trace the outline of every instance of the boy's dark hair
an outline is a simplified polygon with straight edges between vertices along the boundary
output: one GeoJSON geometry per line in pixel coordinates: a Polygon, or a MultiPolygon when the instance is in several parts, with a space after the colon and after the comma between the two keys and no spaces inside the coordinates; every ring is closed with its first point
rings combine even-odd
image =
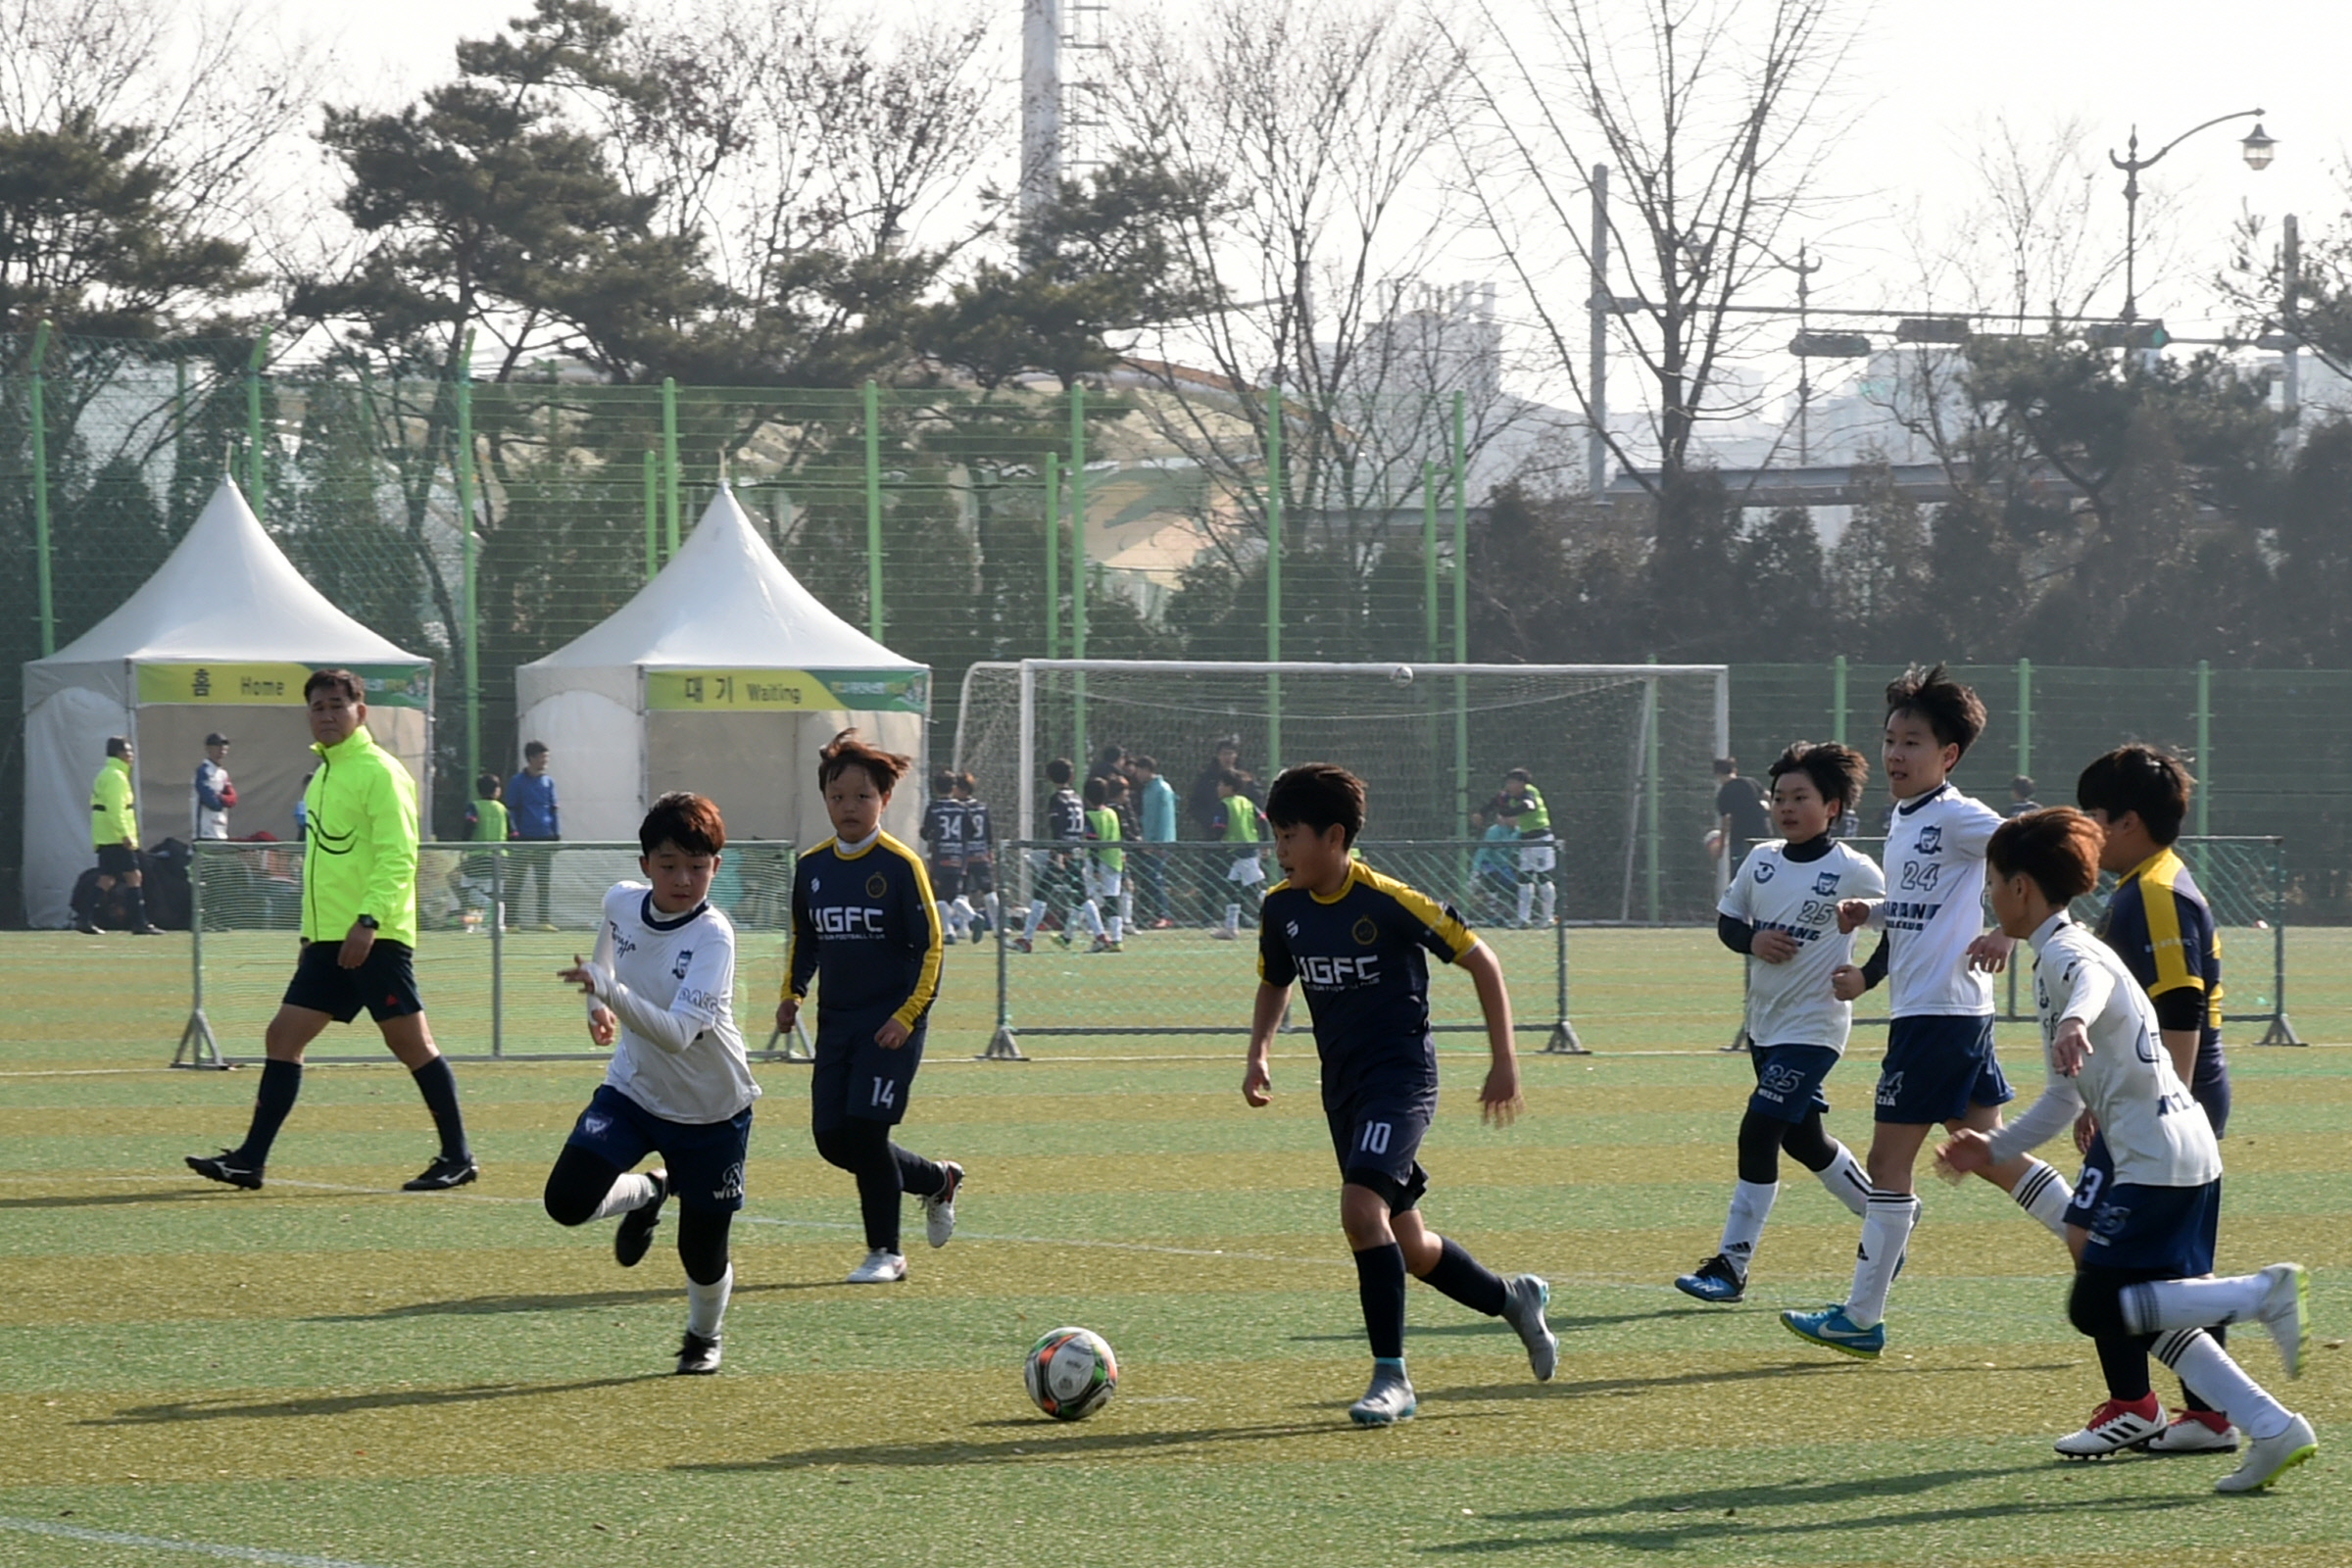
{"type": "Polygon", "coordinates": [[[1351,846],[1363,827],[1366,811],[1366,787],[1361,779],[1337,764],[1310,761],[1287,768],[1278,775],[1268,792],[1265,808],[1268,820],[1278,827],[1306,826],[1319,835],[1335,825],[1343,829],[1344,843],[1351,846]]]}
{"type": "Polygon", "coordinates": [[[2178,840],[2195,782],[2185,767],[2175,756],[2143,744],[2131,744],[2097,758],[2082,773],[2077,784],[2077,804],[2084,810],[2102,810],[2111,821],[2135,810],[2152,838],[2164,847],[2178,840]]]}
{"type": "Polygon", "coordinates": [[[130,741],[124,736],[110,736],[106,743],[106,756],[111,759],[118,759],[126,756],[130,749],[130,741]]]}
{"type": "Polygon", "coordinates": [[[976,793],[976,776],[971,772],[967,770],[956,774],[956,788],[961,793],[976,793]]]}
{"type": "Polygon", "coordinates": [[[1713,766],[1713,773],[1718,777],[1735,775],[1737,771],[1737,760],[1735,757],[1727,756],[1715,760],[1713,766]]]}
{"type": "Polygon", "coordinates": [[[1049,760],[1045,770],[1049,781],[1058,786],[1067,786],[1072,780],[1074,771],[1072,763],[1067,759],[1056,758],[1049,760]]]}
{"type": "Polygon", "coordinates": [[[887,795],[911,766],[912,759],[905,755],[885,752],[868,745],[855,727],[838,732],[827,746],[820,750],[817,775],[820,791],[852,767],[861,768],[867,772],[878,792],[887,795]]]}
{"type": "Polygon", "coordinates": [[[638,836],[643,856],[652,857],[664,843],[690,856],[715,856],[725,847],[725,830],[719,810],[710,799],[688,792],[669,792],[658,798],[642,821],[638,836]]]}
{"type": "Polygon", "coordinates": [[[2029,776],[2021,774],[2014,777],[2009,786],[2012,794],[2024,799],[2030,799],[2036,791],[2035,781],[2029,776]]]}
{"type": "Polygon", "coordinates": [[[1091,808],[1101,808],[1106,806],[1109,796],[1107,784],[1102,776],[1089,777],[1084,783],[1082,793],[1085,804],[1091,808]]]}
{"type": "Polygon", "coordinates": [[[1221,785],[1231,789],[1238,794],[1245,793],[1250,780],[1249,775],[1240,769],[1220,769],[1216,781],[1221,785]]]}
{"type": "Polygon", "coordinates": [[[2103,837],[2097,825],[2074,808],[2058,807],[2028,811],[2003,823],[1990,837],[1984,854],[1993,874],[2003,879],[2020,874],[2031,877],[2050,903],[2062,907],[2096,887],[2103,837]]]}
{"type": "Polygon", "coordinates": [[[1768,768],[1768,777],[1775,782],[1788,773],[1802,773],[1810,780],[1825,802],[1840,812],[1858,804],[1869,775],[1868,760],[1855,749],[1837,743],[1813,743],[1801,741],[1793,743],[1768,768]]]}
{"type": "Polygon", "coordinates": [[[547,744],[539,740],[532,740],[523,747],[523,755],[526,760],[547,755],[550,749],[547,744]]]}
{"type": "Polygon", "coordinates": [[[477,776],[475,783],[475,791],[478,798],[487,799],[498,798],[502,790],[502,781],[497,773],[485,771],[477,776]]]}
{"type": "Polygon", "coordinates": [[[934,795],[952,794],[957,785],[957,775],[954,769],[942,767],[933,775],[932,786],[934,795]]]}
{"type": "Polygon", "coordinates": [[[1988,719],[1984,704],[1973,690],[1951,678],[1943,662],[1924,669],[1914,664],[1885,690],[1887,719],[1908,711],[1924,721],[1940,745],[1956,745],[1963,757],[1984,733],[1988,719]]]}
{"type": "Polygon", "coordinates": [[[1160,771],[1158,761],[1152,757],[1148,755],[1139,755],[1129,760],[1132,768],[1156,774],[1160,771]]]}
{"type": "Polygon", "coordinates": [[[1506,782],[1523,783],[1533,783],[1533,773],[1525,767],[1513,767],[1504,775],[1506,782]]]}
{"type": "Polygon", "coordinates": [[[350,703],[364,703],[366,688],[364,680],[352,671],[342,668],[324,668],[314,670],[307,678],[302,692],[306,703],[320,689],[339,691],[350,703]]]}

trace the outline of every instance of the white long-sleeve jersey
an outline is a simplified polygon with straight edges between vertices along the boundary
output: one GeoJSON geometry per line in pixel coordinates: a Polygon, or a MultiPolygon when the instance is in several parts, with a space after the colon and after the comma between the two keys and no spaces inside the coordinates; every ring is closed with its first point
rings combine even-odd
{"type": "Polygon", "coordinates": [[[2034,1104],[1990,1137],[1995,1158],[2006,1159],[2036,1147],[2068,1128],[2086,1103],[2105,1138],[2118,1183],[2173,1188],[2201,1186],[2219,1178],[2223,1167],[2209,1119],[2178,1075],[2163,1044],[2152,1004],[2116,953],[2060,911],[2034,933],[2035,1002],[2050,1068],[2047,1087],[2034,1104]],[[2059,1025],[2067,1019],[2081,1020],[2087,1032],[2091,1051],[2074,1079],[2056,1070],[2051,1052],[2059,1025]]]}
{"type": "Polygon", "coordinates": [[[606,1082],[657,1116],[681,1123],[704,1124],[731,1119],[760,1096],[734,1015],[735,933],[726,915],[706,903],[683,914],[663,917],[655,907],[647,885],[626,880],[608,890],[594,956],[586,965],[596,986],[590,1008],[601,1003],[615,1014],[620,1028],[606,1082]]]}
{"type": "Polygon", "coordinates": [[[1990,1015],[1994,1010],[1992,977],[1970,966],[1968,948],[1984,930],[1985,846],[2002,819],[1989,808],[1946,784],[1917,799],[1899,805],[1891,817],[1883,855],[1885,897],[1873,909],[1868,924],[1888,934],[1889,1015],[1990,1015]]]}

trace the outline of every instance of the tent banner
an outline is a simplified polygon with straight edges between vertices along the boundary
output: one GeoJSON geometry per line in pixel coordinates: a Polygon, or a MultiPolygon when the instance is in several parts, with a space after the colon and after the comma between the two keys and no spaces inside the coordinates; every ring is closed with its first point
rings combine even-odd
{"type": "MultiPolygon", "coordinates": [[[[141,662],[137,666],[138,703],[143,706],[305,706],[303,687],[314,668],[334,666],[287,662],[141,662]]],[[[366,701],[372,706],[425,710],[431,707],[431,665],[346,665],[366,683],[366,701]]]]}
{"type": "Polygon", "coordinates": [[[925,714],[928,710],[929,670],[663,669],[645,670],[645,709],[649,711],[789,711],[876,710],[925,714]]]}

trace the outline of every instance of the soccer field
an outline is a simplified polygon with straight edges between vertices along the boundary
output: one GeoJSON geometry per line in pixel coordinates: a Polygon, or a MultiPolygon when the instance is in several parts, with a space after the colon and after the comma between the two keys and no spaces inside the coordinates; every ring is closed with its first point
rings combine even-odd
{"type": "MultiPolygon", "coordinates": [[[[2061,1465],[2047,1448],[2101,1397],[2090,1346],[2064,1324],[2064,1253],[1991,1189],[1931,1183],[1883,1362],[1846,1362],[1790,1340],[1773,1314],[1843,1294],[1855,1222],[1792,1168],[1743,1305],[1703,1308],[1667,1285],[1716,1244],[1747,1061],[1715,1053],[1737,1013],[1738,970],[1703,932],[1602,932],[1574,938],[1576,1018],[1593,1056],[1528,1056],[1529,1117],[1507,1132],[1477,1124],[1478,1043],[1448,1036],[1430,1217],[1498,1268],[1547,1274],[1563,1357],[1554,1383],[1534,1385],[1512,1333],[1416,1287],[1408,1345],[1422,1414],[1390,1432],[1347,1425],[1367,1367],[1307,1039],[1278,1053],[1273,1107],[1242,1106],[1239,1039],[1039,1039],[1029,1064],[973,1062],[993,1012],[993,953],[957,950],[905,1142],[970,1168],[958,1238],[894,1288],[838,1285],[861,1251],[850,1180],[813,1156],[802,1066],[766,1064],[721,1375],[670,1378],[684,1299],[666,1222],[646,1265],[618,1271],[605,1225],[564,1232],[538,1210],[539,1183],[600,1070],[592,1062],[470,1064],[461,1074],[485,1180],[451,1196],[392,1192],[431,1152],[422,1105],[393,1066],[315,1072],[259,1195],[206,1187],[178,1164],[242,1133],[255,1075],[164,1071],[186,1005],[186,939],[0,938],[0,1116],[14,1156],[0,1180],[0,1401],[19,1452],[0,1485],[0,1564],[707,1565],[1325,1564],[2132,1564],[2160,1557],[2281,1568],[2352,1563],[2342,1443],[2352,1416],[2352,943],[2333,931],[2293,934],[2294,1016],[2312,1051],[2237,1049],[2223,1269],[2296,1257],[2313,1268],[2318,1332],[2305,1378],[2286,1385],[2266,1340],[2239,1335],[2245,1363],[2321,1428],[2321,1454],[2267,1494],[2216,1497],[2219,1456],[2061,1465]],[[1120,1396],[1091,1422],[1058,1427],[1027,1406],[1019,1351],[1063,1321],[1101,1330],[1121,1354],[1120,1396]]],[[[1249,948],[1152,952],[1148,935],[1117,960],[1031,955],[1039,1007],[1084,964],[1250,999],[1249,948]]],[[[1831,1085],[1833,1131],[1859,1143],[1874,1033],[1831,1085]]],[[[2026,1029],[2003,1030],[2004,1058],[2028,1095],[2039,1085],[2026,1029]]],[[[252,955],[258,996],[282,983],[283,940],[252,955]]],[[[772,995],[774,956],[751,942],[747,993],[772,995]]],[[[543,1028],[577,1030],[567,1004],[543,1028]]]]}

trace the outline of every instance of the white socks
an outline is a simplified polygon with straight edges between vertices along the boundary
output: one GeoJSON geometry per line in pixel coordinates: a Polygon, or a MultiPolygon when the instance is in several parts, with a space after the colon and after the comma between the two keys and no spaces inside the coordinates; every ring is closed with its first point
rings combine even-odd
{"type": "Polygon", "coordinates": [[[1237,932],[1242,906],[1237,903],[1230,903],[1226,906],[1225,914],[1224,929],[1230,932],[1237,932]]]}
{"type": "Polygon", "coordinates": [[[2072,1188],[2054,1167],[2039,1159],[2028,1158],[2026,1171],[2010,1194],[2018,1204],[2047,1228],[2063,1243],[2066,1239],[2065,1213],[2073,1198],[2072,1188]]]}
{"type": "MultiPolygon", "coordinates": [[[[2278,1437],[2291,1424],[2291,1414],[2256,1383],[2200,1327],[2182,1329],[2160,1335],[2152,1348],[2157,1358],[2255,1441],[2278,1437]]],[[[2171,1282],[2165,1288],[2193,1283],[2235,1284],[2239,1281],[2171,1282]]]]}
{"type": "Polygon", "coordinates": [[[2256,1318],[2271,1288],[2271,1276],[2258,1273],[2230,1278],[2164,1281],[2127,1286],[2120,1294],[2120,1306],[2127,1327],[2136,1334],[2152,1334],[2178,1329],[2201,1328],[2256,1318]]]}
{"type": "Polygon", "coordinates": [[[1736,1185],[1722,1238],[1720,1252],[1744,1282],[1760,1236],[1778,1194],[1779,1184],[1755,1184],[1740,1180],[1736,1185]]]}
{"type": "Polygon", "coordinates": [[[1026,938],[1034,939],[1041,927],[1048,908],[1041,899],[1029,906],[1024,934],[1026,938]]]}
{"type": "Polygon", "coordinates": [[[688,1331],[703,1339],[715,1340],[720,1339],[723,1316],[730,1297],[735,1275],[731,1263],[717,1281],[707,1286],[688,1280],[689,1314],[688,1331]]]}
{"type": "Polygon", "coordinates": [[[1526,926],[1529,920],[1535,894],[1535,884],[1522,882],[1518,887],[1516,897],[1516,920],[1519,925],[1526,926]]]}
{"type": "Polygon", "coordinates": [[[1824,1187],[1858,1218],[1865,1216],[1871,1188],[1866,1171],[1846,1147],[1832,1140],[1837,1152],[1832,1163],[1815,1174],[1824,1187]]]}
{"type": "Polygon", "coordinates": [[[632,1172],[621,1175],[613,1183],[591,1216],[591,1220],[601,1220],[642,1208],[654,1201],[658,1190],[650,1175],[632,1172]]]}
{"type": "Polygon", "coordinates": [[[1075,911],[1077,923],[1089,933],[1099,938],[1104,936],[1104,924],[1099,906],[1095,900],[1089,899],[1075,911]]]}
{"type": "Polygon", "coordinates": [[[1865,1330],[1883,1321],[1892,1279],[1920,1214],[1920,1201],[1911,1194],[1873,1189],[1869,1198],[1863,1223],[1861,1247],[1846,1308],[1847,1319],[1865,1330]]]}
{"type": "Polygon", "coordinates": [[[1107,918],[1107,940],[1114,945],[1122,942],[1125,920],[1114,904],[1113,911],[1107,918]]]}

